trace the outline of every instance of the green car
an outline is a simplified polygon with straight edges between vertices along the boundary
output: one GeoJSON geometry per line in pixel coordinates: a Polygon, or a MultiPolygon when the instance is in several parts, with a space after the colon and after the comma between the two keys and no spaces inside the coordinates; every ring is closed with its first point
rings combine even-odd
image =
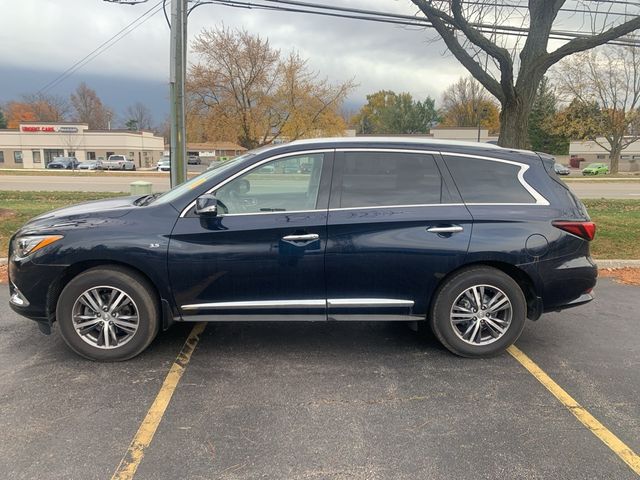
{"type": "Polygon", "coordinates": [[[586,176],[586,175],[590,175],[609,174],[609,168],[607,164],[601,163],[592,163],[582,170],[582,174],[586,176]]]}

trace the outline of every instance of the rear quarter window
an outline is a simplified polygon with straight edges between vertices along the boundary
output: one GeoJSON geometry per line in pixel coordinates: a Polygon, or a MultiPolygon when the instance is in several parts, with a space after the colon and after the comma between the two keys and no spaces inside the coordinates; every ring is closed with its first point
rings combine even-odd
{"type": "Polygon", "coordinates": [[[521,167],[513,164],[477,158],[444,155],[444,158],[465,203],[536,203],[535,199],[526,189],[518,179],[518,174],[521,167]]]}

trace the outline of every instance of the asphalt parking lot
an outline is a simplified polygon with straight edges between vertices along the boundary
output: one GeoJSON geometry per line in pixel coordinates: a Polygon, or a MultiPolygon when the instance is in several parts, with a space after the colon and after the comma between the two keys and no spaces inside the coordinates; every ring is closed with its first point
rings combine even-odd
{"type": "MultiPolygon", "coordinates": [[[[430,338],[423,340],[401,323],[336,323],[322,324],[250,323],[207,325],[135,474],[136,479],[177,478],[202,479],[480,479],[513,478],[630,479],[638,477],[620,457],[591,432],[510,354],[487,360],[467,360],[452,356],[430,338]]],[[[21,479],[43,478],[108,479],[114,474],[193,326],[182,324],[160,335],[145,354],[121,365],[86,362],[68,351],[56,330],[50,338],[39,334],[36,325],[9,310],[6,284],[0,288],[0,468],[4,478],[21,479]]],[[[528,324],[517,346],[630,449],[640,453],[640,288],[600,279],[595,302],[581,308],[551,314],[528,324]]]]}

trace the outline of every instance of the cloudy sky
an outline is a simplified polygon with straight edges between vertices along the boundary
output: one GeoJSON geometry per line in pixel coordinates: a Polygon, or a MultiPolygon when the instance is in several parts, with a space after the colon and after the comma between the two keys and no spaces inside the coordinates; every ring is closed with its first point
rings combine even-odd
{"type": "MultiPolygon", "coordinates": [[[[210,28],[221,24],[242,27],[268,38],[275,47],[285,51],[295,48],[308,59],[311,67],[335,82],[354,79],[359,85],[350,98],[349,105],[354,107],[363,103],[366,94],[382,89],[410,92],[420,99],[428,95],[438,98],[446,86],[466,73],[453,58],[444,55],[444,45],[429,43],[428,32],[393,25],[279,12],[239,9],[206,4],[195,10],[190,18],[189,31],[191,38],[204,28],[210,28]]],[[[154,5],[156,0],[134,6],[119,5],[97,0],[0,0],[0,102],[8,101],[22,94],[37,91],[154,5]]],[[[138,99],[149,105],[159,121],[166,115],[169,47],[169,32],[162,13],[157,13],[105,52],[51,89],[50,93],[68,95],[80,81],[86,81],[115,109],[120,111],[138,99]]],[[[340,1],[335,4],[412,14],[415,10],[409,0],[340,1]]]]}
{"type": "MultiPolygon", "coordinates": [[[[443,89],[467,72],[447,52],[442,41],[432,41],[434,32],[394,25],[280,12],[240,9],[214,5],[204,5],[195,10],[190,18],[189,29],[191,39],[202,30],[224,24],[230,27],[242,27],[269,39],[274,46],[285,52],[295,48],[308,60],[311,67],[335,83],[352,79],[359,85],[350,97],[347,108],[355,109],[364,103],[366,94],[382,89],[411,92],[419,100],[431,95],[439,102],[443,89]]],[[[99,0],[0,0],[0,103],[39,90],[157,3],[153,0],[134,6],[120,5],[99,0]]],[[[141,101],[150,107],[159,123],[168,113],[168,87],[169,31],[162,13],[158,12],[140,24],[128,35],[80,69],[50,89],[49,93],[67,95],[83,80],[96,90],[106,103],[120,113],[131,103],[141,101]]],[[[410,0],[326,0],[322,3],[409,14],[416,11],[410,0]]],[[[580,22],[575,17],[570,21],[580,30],[580,22]]]]}

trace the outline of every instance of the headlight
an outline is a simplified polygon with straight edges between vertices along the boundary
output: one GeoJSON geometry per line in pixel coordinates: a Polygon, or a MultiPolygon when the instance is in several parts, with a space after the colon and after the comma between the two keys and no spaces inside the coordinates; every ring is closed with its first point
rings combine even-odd
{"type": "Polygon", "coordinates": [[[32,235],[34,236],[26,236],[18,237],[14,242],[14,254],[16,258],[24,258],[41,249],[63,238],[63,235],[48,235],[38,236],[32,235]]]}

